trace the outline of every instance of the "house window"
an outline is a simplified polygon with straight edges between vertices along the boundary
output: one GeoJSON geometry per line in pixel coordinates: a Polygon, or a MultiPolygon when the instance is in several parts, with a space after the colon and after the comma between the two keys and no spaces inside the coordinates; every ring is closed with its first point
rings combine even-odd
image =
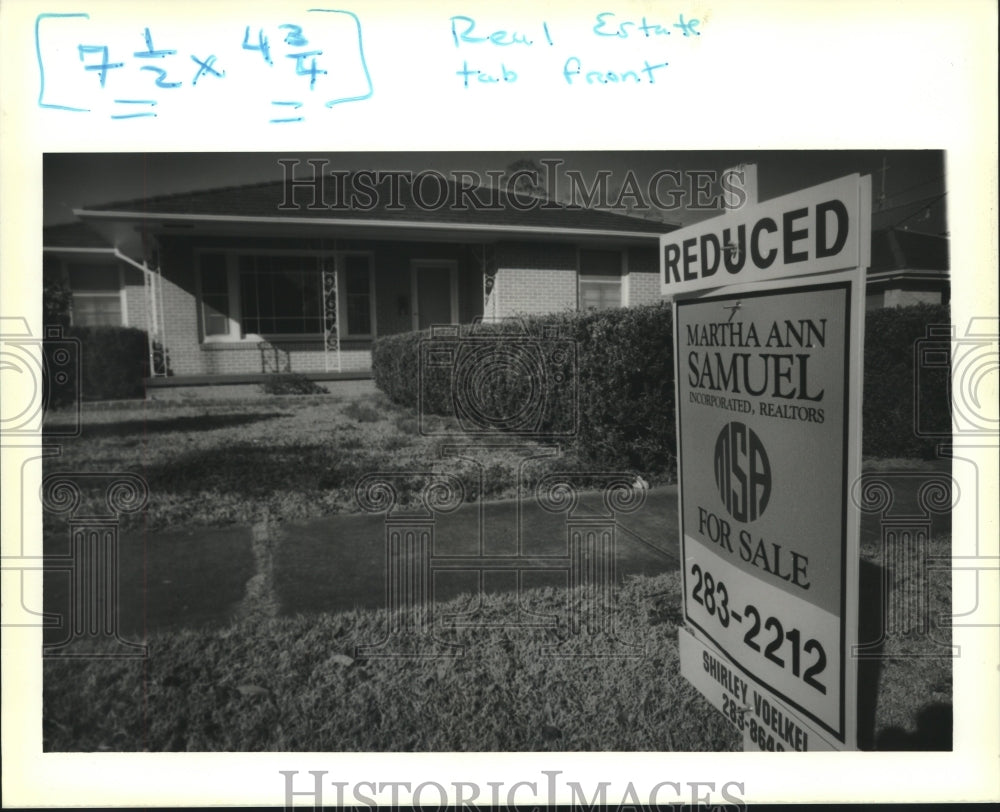
{"type": "Polygon", "coordinates": [[[205,254],[201,258],[201,288],[204,336],[224,336],[230,333],[230,310],[227,259],[225,254],[205,254]]]}
{"type": "Polygon", "coordinates": [[[372,300],[370,264],[368,257],[363,255],[348,255],[342,258],[341,266],[343,270],[344,281],[341,288],[345,290],[347,330],[347,335],[370,335],[372,331],[371,321],[372,300]]]}
{"type": "Polygon", "coordinates": [[[119,326],[123,325],[121,294],[121,281],[118,267],[114,265],[94,265],[72,264],[68,267],[69,284],[72,295],[72,323],[77,326],[119,326]]]}
{"type": "Polygon", "coordinates": [[[579,309],[585,311],[620,307],[622,303],[622,257],[620,252],[607,250],[580,250],[579,255],[579,309]]]}
{"type": "Polygon", "coordinates": [[[318,258],[307,256],[243,256],[239,257],[239,268],[243,334],[282,335],[320,334],[323,330],[321,277],[318,258]]]}
{"type": "Polygon", "coordinates": [[[335,268],[338,272],[338,320],[340,336],[365,337],[373,335],[374,309],[373,279],[370,257],[365,254],[338,254],[334,255],[269,253],[228,255],[222,252],[204,252],[199,257],[202,327],[206,340],[237,339],[237,327],[241,336],[321,336],[324,332],[324,304],[322,270],[335,268]]]}

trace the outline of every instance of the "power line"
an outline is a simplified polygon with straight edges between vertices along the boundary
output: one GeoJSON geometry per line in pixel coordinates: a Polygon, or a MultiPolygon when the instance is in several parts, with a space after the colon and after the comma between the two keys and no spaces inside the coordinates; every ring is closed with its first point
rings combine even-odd
{"type": "Polygon", "coordinates": [[[882,214],[896,210],[913,206],[920,206],[923,204],[936,201],[942,198],[947,192],[940,194],[917,198],[913,200],[882,209],[872,213],[877,214],[882,214]]]}
{"type": "MultiPolygon", "coordinates": [[[[933,198],[930,198],[928,204],[919,206],[916,211],[913,212],[909,215],[893,224],[890,228],[896,228],[904,223],[929,210],[930,206],[944,199],[947,194],[947,191],[933,198]]],[[[922,201],[914,201],[918,203],[922,201]]]]}
{"type": "Polygon", "coordinates": [[[903,194],[923,186],[929,185],[943,179],[946,175],[942,174],[897,191],[885,196],[888,199],[896,198],[903,194]]]}

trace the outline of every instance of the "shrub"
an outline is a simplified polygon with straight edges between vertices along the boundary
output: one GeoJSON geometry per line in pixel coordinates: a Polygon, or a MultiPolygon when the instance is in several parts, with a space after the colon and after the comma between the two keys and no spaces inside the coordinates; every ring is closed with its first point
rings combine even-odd
{"type": "MultiPolygon", "coordinates": [[[[536,438],[557,433],[575,419],[574,450],[591,469],[632,470],[656,477],[674,474],[676,457],[674,369],[671,308],[666,302],[652,305],[582,314],[569,312],[518,319],[527,335],[542,342],[555,331],[576,346],[576,367],[549,359],[538,381],[535,397],[545,397],[546,407],[536,438]]],[[[866,318],[864,417],[864,455],[890,457],[933,456],[936,440],[918,438],[914,430],[914,354],[916,341],[926,336],[928,326],[949,323],[948,307],[921,305],[912,307],[870,311],[866,318]]],[[[374,382],[396,403],[414,408],[421,404],[425,414],[455,414],[450,365],[420,370],[420,344],[431,337],[425,331],[379,338],[372,353],[374,382]]],[[[506,374],[484,375],[479,382],[490,390],[475,392],[477,402],[488,415],[514,414],[526,398],[525,380],[514,364],[497,364],[506,374]]],[[[920,395],[921,422],[946,429],[950,424],[947,389],[948,369],[935,369],[933,375],[922,375],[920,395]]],[[[498,358],[511,351],[510,328],[503,325],[462,326],[461,338],[487,344],[493,336],[498,358]]]]}
{"type": "MultiPolygon", "coordinates": [[[[83,399],[96,400],[139,398],[144,396],[143,378],[148,374],[148,347],[146,333],[136,328],[118,327],[68,327],[63,332],[65,338],[79,340],[79,370],[81,391],[83,399]]],[[[53,386],[49,394],[49,404],[54,406],[67,405],[65,388],[53,386]]],[[[66,339],[57,338],[45,341],[47,350],[56,347],[66,339]]]]}
{"type": "Polygon", "coordinates": [[[416,409],[418,400],[417,391],[417,372],[419,353],[419,340],[430,336],[427,331],[397,334],[379,338],[375,343],[372,350],[372,373],[375,384],[394,403],[416,409]]]}
{"type": "MultiPolygon", "coordinates": [[[[68,335],[66,327],[59,320],[45,323],[46,334],[43,342],[42,397],[43,408],[47,411],[77,405],[80,398],[79,392],[81,371],[80,353],[75,340],[68,335]]],[[[46,302],[46,317],[47,319],[49,306],[46,302]]]]}
{"type": "MultiPolygon", "coordinates": [[[[949,326],[950,314],[948,306],[924,305],[869,311],[867,315],[864,366],[864,402],[863,411],[864,455],[879,457],[934,457],[938,439],[918,436],[915,406],[919,406],[920,425],[924,434],[930,431],[946,434],[951,430],[951,411],[949,391],[950,364],[921,368],[919,393],[916,389],[917,342],[927,337],[928,326],[949,326]]],[[[950,343],[946,339],[942,346],[950,350],[950,343]]]]}
{"type": "Polygon", "coordinates": [[[261,388],[264,393],[272,395],[302,395],[325,394],[329,391],[300,373],[282,373],[269,376],[266,381],[261,384],[261,388]]]}
{"type": "Polygon", "coordinates": [[[50,273],[43,273],[43,321],[46,326],[60,326],[64,328],[69,327],[72,304],[72,294],[70,288],[62,278],[50,273]]]}
{"type": "Polygon", "coordinates": [[[674,426],[674,370],[671,309],[666,303],[652,306],[611,310],[593,314],[581,322],[579,398],[580,406],[578,450],[584,460],[614,470],[635,470],[654,475],[676,473],[676,444],[674,426]]]}
{"type": "MultiPolygon", "coordinates": [[[[479,378],[453,378],[454,361],[421,368],[421,343],[431,338],[427,331],[396,335],[377,340],[373,353],[373,376],[376,384],[396,403],[414,408],[420,406],[426,414],[454,415],[456,410],[456,390],[486,416],[484,423],[498,425],[503,417],[515,417],[526,403],[540,403],[541,407],[517,427],[538,439],[552,438],[576,442],[579,451],[595,468],[638,468],[648,472],[671,471],[674,465],[672,344],[669,306],[665,305],[582,314],[570,312],[524,317],[508,323],[467,325],[461,328],[462,351],[474,353],[485,373],[479,378]],[[652,428],[668,421],[669,431],[665,433],[652,428]],[[475,392],[464,392],[460,387],[477,386],[475,392]]],[[[434,339],[436,347],[448,348],[448,340],[434,339]]]]}

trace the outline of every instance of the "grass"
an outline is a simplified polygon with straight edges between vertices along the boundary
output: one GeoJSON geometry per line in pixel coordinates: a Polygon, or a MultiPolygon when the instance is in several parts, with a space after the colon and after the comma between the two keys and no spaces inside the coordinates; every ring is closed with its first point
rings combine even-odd
{"type": "MultiPolygon", "coordinates": [[[[122,515],[122,527],[155,530],[185,526],[212,526],[270,520],[302,520],[358,510],[353,489],[360,476],[375,471],[452,472],[464,477],[468,497],[510,498],[517,494],[519,467],[525,457],[542,451],[533,441],[518,441],[515,447],[470,452],[468,461],[457,462],[444,456],[449,446],[463,446],[477,440],[436,419],[433,434],[421,435],[413,412],[396,406],[380,395],[361,400],[341,400],[330,395],[200,403],[159,401],[114,404],[115,408],[84,408],[81,436],[62,441],[62,454],[45,461],[45,472],[130,472],[142,476],[148,484],[149,503],[145,513],[122,515]]],[[[572,457],[565,456],[529,466],[537,477],[549,470],[580,467],[572,457]]],[[[103,493],[85,491],[82,509],[103,510],[103,493]]],[[[48,429],[68,424],[72,418],[68,413],[52,412],[47,419],[48,429]]]]}
{"type": "Polygon", "coordinates": [[[385,415],[381,409],[373,407],[359,401],[355,401],[346,405],[342,410],[342,414],[347,417],[360,423],[373,423],[384,419],[385,415]]]}
{"type": "MultiPolygon", "coordinates": [[[[874,658],[860,660],[860,703],[874,706],[875,725],[862,742],[867,749],[892,750],[950,750],[952,745],[952,715],[953,661],[950,654],[952,636],[949,621],[952,612],[951,569],[919,572],[897,557],[896,570],[886,569],[882,542],[869,538],[861,544],[861,601],[862,627],[859,637],[861,644],[883,642],[870,650],[874,658]],[[888,610],[887,616],[880,606],[884,597],[888,610]]],[[[930,538],[926,552],[928,557],[951,557],[951,532],[930,538]]]]}
{"type": "MultiPolygon", "coordinates": [[[[148,661],[45,661],[44,736],[46,750],[198,750],[428,751],[635,750],[729,750],[740,747],[737,735],[678,673],[675,618],[665,608],[676,605],[679,577],[630,578],[620,589],[615,612],[618,638],[638,644],[641,656],[575,657],[616,643],[610,634],[572,638],[565,625],[549,630],[512,628],[516,597],[495,595],[480,608],[480,620],[494,628],[440,628],[440,639],[468,647],[462,656],[437,658],[355,657],[355,645],[377,642],[386,633],[386,612],[359,612],[243,621],[214,631],[189,630],[150,636],[148,661]],[[542,656],[542,648],[567,642],[564,656],[542,656]]],[[[531,609],[565,614],[567,601],[580,597],[552,588],[530,591],[521,597],[531,609]]],[[[441,614],[468,609],[468,596],[441,607],[441,614]]]]}
{"type": "MultiPolygon", "coordinates": [[[[466,594],[435,608],[437,640],[466,647],[462,655],[430,658],[359,656],[356,648],[383,640],[390,617],[382,610],[264,617],[252,614],[218,626],[150,633],[148,660],[45,660],[43,734],[45,751],[612,751],[721,751],[742,749],[738,733],[679,674],[677,638],[681,599],[679,573],[627,578],[615,594],[613,633],[572,635],[565,622],[569,602],[586,602],[583,594],[547,587],[522,592],[520,606],[561,619],[553,628],[517,627],[518,598],[514,593],[488,595],[477,609],[477,628],[457,627],[447,616],[469,610],[471,602],[466,594]],[[634,646],[626,657],[620,653],[621,642],[634,646]],[[556,647],[559,654],[546,657],[544,649],[556,647]]],[[[929,636],[911,633],[888,635],[878,662],[864,674],[875,716],[863,738],[867,749],[950,749],[951,667],[929,636]]],[[[947,577],[929,582],[928,618],[950,613],[950,587],[947,577]]],[[[911,578],[893,578],[892,592],[910,602],[917,591],[911,578]]],[[[949,537],[934,538],[929,553],[942,554],[951,546],[949,537]]],[[[863,551],[863,561],[877,562],[881,552],[871,545],[863,551]]],[[[948,643],[948,630],[934,623],[933,635],[948,643]]]]}
{"type": "MultiPolygon", "coordinates": [[[[420,435],[414,415],[377,396],[364,403],[301,394],[249,402],[116,404],[109,408],[84,408],[82,436],[63,443],[62,455],[47,459],[45,472],[136,472],[148,481],[151,502],[145,513],[123,517],[125,526],[170,531],[138,549],[122,548],[120,581],[143,585],[138,605],[122,605],[123,616],[164,620],[147,628],[148,660],[44,660],[44,737],[46,750],[386,750],[739,750],[737,733],[677,673],[677,642],[680,600],[677,574],[628,578],[617,591],[617,637],[639,645],[642,657],[541,656],[542,648],[563,642],[583,655],[612,647],[609,636],[571,637],[565,623],[567,602],[581,599],[563,589],[543,587],[521,594],[525,605],[564,618],[553,630],[511,628],[518,607],[513,594],[492,594],[479,611],[479,621],[493,628],[438,628],[440,639],[468,647],[463,657],[427,659],[355,658],[355,647],[382,639],[389,617],[381,611],[323,612],[322,602],[294,598],[312,583],[301,574],[303,562],[279,557],[273,563],[276,603],[263,613],[247,603],[263,554],[245,526],[258,522],[286,522],[357,511],[353,488],[359,477],[373,471],[410,471],[414,476],[401,488],[406,499],[421,485],[421,472],[447,471],[462,478],[468,500],[511,497],[550,470],[587,470],[570,456],[524,460],[545,450],[532,442],[475,450],[453,424],[435,419],[430,435],[420,435]],[[215,526],[211,547],[203,545],[200,526],[215,526]]],[[[885,749],[931,749],[950,745],[951,662],[928,634],[893,631],[861,677],[872,718],[864,746],[885,749]]],[[[911,573],[890,573],[889,592],[912,612],[933,618],[951,612],[950,581],[938,573],[915,585],[911,573]]],[[[878,615],[883,574],[880,528],[876,516],[863,525],[862,569],[868,616],[878,615]]],[[[46,517],[46,553],[65,553],[66,528],[46,517]]],[[[950,554],[950,527],[938,529],[928,553],[950,554]]],[[[866,461],[868,471],[913,470],[906,460],[866,461]]],[[[86,492],[80,513],[103,511],[103,494],[86,492]]],[[[467,595],[447,603],[437,617],[469,607],[467,595]]],[[[317,569],[316,577],[342,590],[347,573],[333,578],[317,569]]],[[[61,594],[46,574],[46,605],[61,594]]],[[[142,623],[122,629],[130,640],[143,636],[142,623]]],[[[951,640],[940,624],[932,630],[938,642],[951,640]]],[[[52,425],[70,419],[54,412],[52,425]]]]}
{"type": "MultiPolygon", "coordinates": [[[[81,437],[61,439],[62,454],[45,460],[45,472],[129,472],[143,476],[149,487],[149,504],[144,513],[122,515],[122,526],[154,531],[185,526],[216,526],[273,519],[293,521],[358,511],[353,486],[362,475],[374,471],[448,471],[463,478],[468,499],[515,497],[519,488],[519,471],[525,458],[545,450],[532,440],[518,440],[505,447],[471,451],[467,445],[480,439],[464,434],[443,418],[432,418],[424,435],[412,411],[395,406],[380,394],[362,401],[339,399],[333,396],[296,395],[283,397],[207,402],[149,401],[83,407],[81,437]],[[453,452],[457,446],[465,459],[457,462],[453,452]]],[[[522,492],[548,471],[587,470],[587,466],[565,450],[561,457],[531,462],[523,469],[522,492]]],[[[913,468],[913,460],[867,461],[866,465],[889,471],[913,468]]],[[[82,508],[103,511],[103,493],[85,492],[82,508]]],[[[72,415],[56,411],[47,416],[49,429],[71,423],[72,415]]],[[[651,485],[663,484],[662,478],[645,475],[651,485]]]]}

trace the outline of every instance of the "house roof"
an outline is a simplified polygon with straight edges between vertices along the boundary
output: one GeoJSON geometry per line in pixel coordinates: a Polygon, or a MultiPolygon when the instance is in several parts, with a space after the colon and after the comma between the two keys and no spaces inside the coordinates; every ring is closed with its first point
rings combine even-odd
{"type": "Polygon", "coordinates": [[[947,237],[896,228],[879,229],[872,233],[871,272],[913,270],[947,271],[949,267],[949,241],[947,237]]]}
{"type": "Polygon", "coordinates": [[[902,227],[927,234],[938,234],[944,237],[947,227],[947,217],[946,196],[943,192],[918,198],[883,209],[876,207],[872,214],[872,231],[902,227]]]}
{"type": "MultiPolygon", "coordinates": [[[[678,226],[602,210],[563,205],[539,198],[517,197],[489,188],[461,189],[450,180],[444,188],[432,180],[416,193],[404,177],[393,192],[391,176],[365,186],[357,174],[325,178],[317,206],[313,206],[312,188],[302,185],[294,188],[282,181],[199,190],[95,205],[76,212],[108,234],[111,223],[141,222],[147,226],[195,223],[206,228],[238,227],[255,229],[258,222],[277,224],[285,221],[325,228],[331,222],[373,235],[396,227],[415,230],[441,228],[471,236],[493,232],[531,233],[535,238],[576,234],[616,236],[649,240],[678,226]],[[416,199],[422,196],[424,204],[443,197],[439,205],[419,205],[416,199]],[[357,205],[351,205],[349,191],[354,190],[357,205]]],[[[902,272],[947,276],[949,265],[948,237],[889,225],[888,211],[873,214],[872,248],[870,274],[895,276],[902,272]]],[[[49,249],[108,248],[119,241],[105,239],[84,221],[45,228],[44,246],[49,249]]],[[[908,211],[892,211],[893,220],[908,219],[908,211]]],[[[928,201],[914,201],[913,212],[920,212],[928,201]]]]}
{"type": "Polygon", "coordinates": [[[431,176],[415,188],[404,176],[395,183],[390,175],[373,182],[375,174],[355,173],[336,177],[324,176],[317,206],[313,205],[313,188],[298,182],[295,188],[283,181],[201,190],[109,203],[76,211],[82,216],[100,219],[116,216],[129,219],[206,221],[211,220],[331,220],[388,226],[451,226],[466,228],[597,232],[656,235],[676,229],[676,225],[602,210],[566,205],[525,195],[516,197],[489,187],[461,188],[453,181],[442,184],[431,176]]]}

